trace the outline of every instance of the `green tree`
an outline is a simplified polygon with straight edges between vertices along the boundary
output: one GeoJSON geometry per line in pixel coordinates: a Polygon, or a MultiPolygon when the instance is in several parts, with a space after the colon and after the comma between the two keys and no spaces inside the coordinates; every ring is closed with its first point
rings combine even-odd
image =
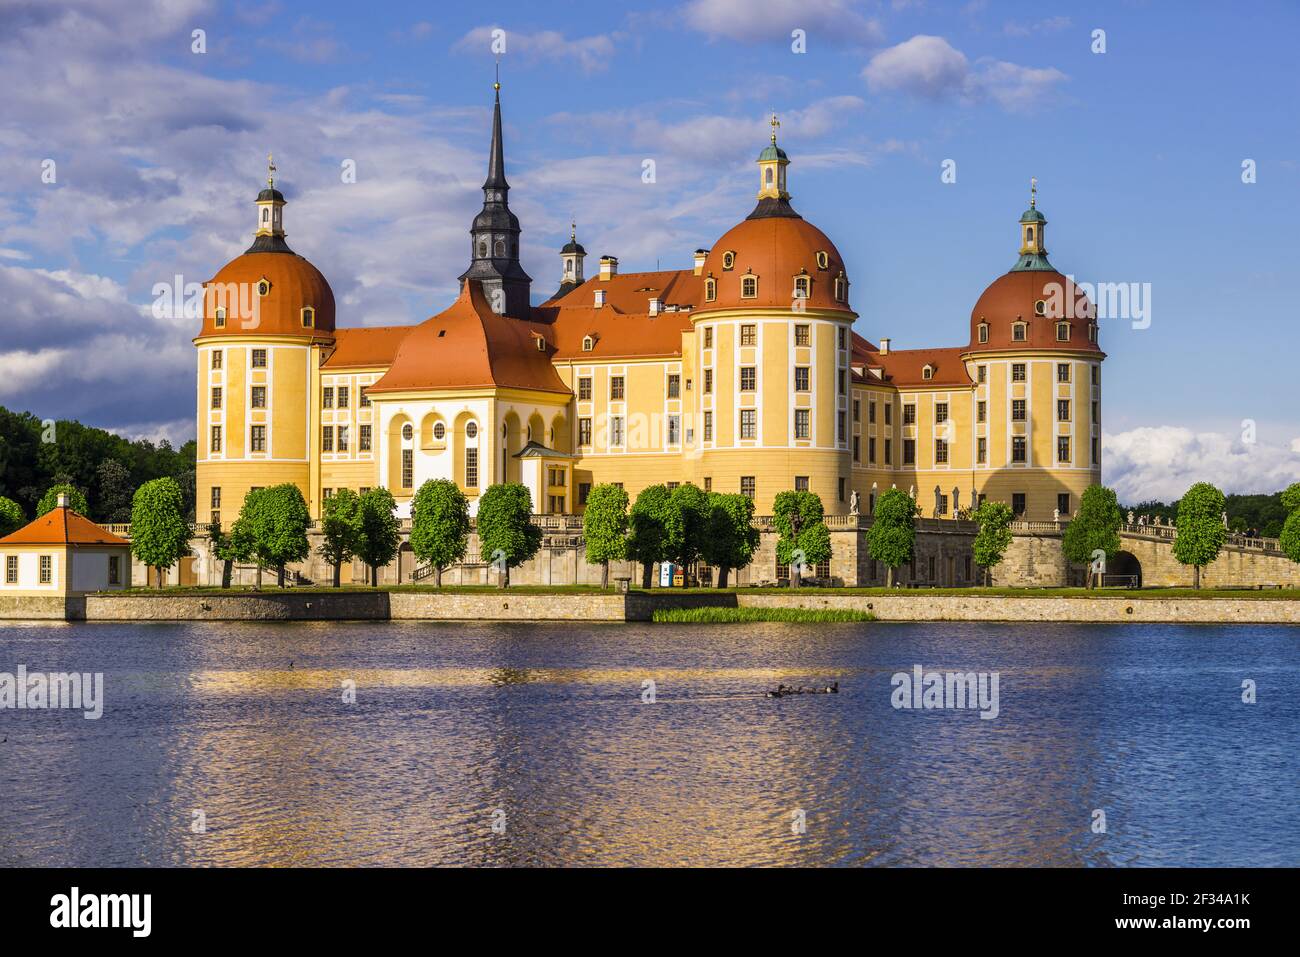
{"type": "Polygon", "coordinates": [[[601,565],[601,588],[608,588],[609,562],[626,558],[629,520],[628,513],[629,500],[626,491],[618,485],[603,483],[594,486],[588,494],[583,519],[587,563],[601,565]]]}
{"type": "Polygon", "coordinates": [[[341,567],[343,563],[351,561],[355,554],[356,546],[362,531],[362,518],[360,497],[349,488],[340,488],[323,503],[321,523],[322,542],[318,550],[324,560],[332,566],[333,587],[338,588],[341,583],[341,567]]]}
{"type": "Polygon", "coordinates": [[[831,558],[829,533],[824,522],[824,510],[820,497],[813,492],[788,490],[778,493],[773,503],[773,522],[779,534],[776,550],[778,562],[790,566],[790,587],[799,588],[804,566],[814,566],[831,558]]]}
{"type": "Polygon", "coordinates": [[[706,563],[718,569],[717,588],[728,587],[729,570],[745,568],[751,561],[760,543],[760,531],[753,525],[754,501],[743,494],[710,492],[708,496],[708,514],[701,556],[706,563]]]}
{"type": "Polygon", "coordinates": [[[677,551],[685,530],[683,518],[666,485],[650,485],[639,493],[630,510],[629,517],[630,532],[628,544],[628,556],[642,565],[644,588],[651,588],[654,564],[669,561],[677,551]]]}
{"type": "Polygon", "coordinates": [[[67,496],[68,506],[74,511],[88,516],[89,508],[86,497],[82,491],[74,485],[65,482],[56,484],[50,487],[40,499],[37,508],[37,517],[44,515],[56,508],[58,503],[58,497],[61,493],[67,496]]]}
{"type": "Polygon", "coordinates": [[[0,496],[0,538],[8,535],[27,524],[21,505],[6,497],[0,496]]]}
{"type": "Polygon", "coordinates": [[[1199,589],[1202,568],[1216,560],[1226,540],[1227,533],[1222,520],[1225,509],[1224,494],[1210,483],[1198,482],[1188,489],[1179,502],[1176,535],[1173,545],[1174,558],[1182,564],[1192,566],[1194,570],[1193,587],[1199,589]]]}
{"type": "MultiPolygon", "coordinates": [[[[671,491],[670,502],[680,517],[682,533],[670,558],[685,571],[693,567],[700,557],[705,538],[709,514],[708,494],[697,486],[688,482],[678,486],[671,491]]],[[[688,581],[684,573],[683,584],[688,581]]]]}
{"type": "Polygon", "coordinates": [[[977,564],[986,570],[986,585],[992,569],[1000,563],[1012,541],[1010,524],[1014,516],[1010,506],[1002,502],[986,501],[977,508],[972,516],[979,526],[973,545],[973,555],[977,564]]]}
{"type": "Polygon", "coordinates": [[[509,586],[510,569],[521,565],[532,558],[540,548],[542,540],[542,530],[531,521],[532,503],[528,489],[518,482],[491,485],[481,496],[477,514],[477,525],[481,554],[489,559],[499,571],[500,587],[505,588],[509,586]]]}
{"type": "Polygon", "coordinates": [[[873,514],[873,522],[867,534],[868,551],[872,559],[884,563],[887,569],[886,587],[893,587],[895,569],[911,560],[915,541],[915,520],[917,508],[915,500],[905,492],[892,487],[877,498],[873,514]]]}
{"type": "Polygon", "coordinates": [[[210,529],[210,548],[213,556],[222,562],[221,588],[228,589],[231,585],[233,566],[234,562],[248,562],[254,559],[252,543],[247,534],[247,527],[236,524],[229,535],[224,533],[219,526],[213,525],[210,529]]]}
{"type": "Polygon", "coordinates": [[[1092,485],[1085,489],[1080,499],[1078,514],[1066,527],[1062,541],[1063,554],[1071,562],[1087,566],[1089,570],[1088,584],[1090,588],[1094,585],[1093,565],[1095,551],[1103,551],[1108,562],[1120,551],[1119,530],[1123,520],[1115,492],[1110,488],[1099,485],[1092,485]]]}
{"type": "Polygon", "coordinates": [[[1294,562],[1300,563],[1300,508],[1290,514],[1284,524],[1279,537],[1280,548],[1287,557],[1294,562]]]}
{"type": "Polygon", "coordinates": [[[360,496],[361,516],[361,531],[355,547],[356,556],[369,566],[372,587],[378,587],[378,569],[392,562],[399,552],[401,543],[400,524],[395,514],[396,503],[391,493],[384,487],[374,487],[360,496]]]}
{"type": "Polygon", "coordinates": [[[465,558],[471,526],[468,501],[456,483],[447,479],[428,480],[418,489],[413,500],[410,542],[415,558],[434,567],[436,586],[441,588],[443,569],[465,558]]]}
{"type": "Polygon", "coordinates": [[[275,568],[277,572],[277,585],[284,588],[287,563],[305,560],[311,552],[306,532],[310,524],[310,515],[300,490],[294,483],[285,483],[248,492],[231,535],[250,543],[252,556],[259,566],[259,588],[260,584],[260,568],[264,566],[275,568]]]}
{"type": "Polygon", "coordinates": [[[157,569],[159,588],[164,586],[166,570],[190,554],[190,529],[184,517],[182,491],[174,479],[163,477],[143,484],[133,495],[131,517],[131,551],[147,567],[157,569]]]}
{"type": "MultiPolygon", "coordinates": [[[[101,521],[111,523],[130,523],[133,506],[133,497],[135,488],[130,471],[121,463],[114,459],[109,459],[100,463],[96,471],[96,486],[98,493],[96,504],[96,518],[101,521]]],[[[182,501],[182,517],[187,514],[182,501]]]]}
{"type": "Polygon", "coordinates": [[[1300,482],[1292,484],[1280,494],[1279,498],[1282,506],[1289,516],[1293,513],[1300,509],[1300,482]]]}

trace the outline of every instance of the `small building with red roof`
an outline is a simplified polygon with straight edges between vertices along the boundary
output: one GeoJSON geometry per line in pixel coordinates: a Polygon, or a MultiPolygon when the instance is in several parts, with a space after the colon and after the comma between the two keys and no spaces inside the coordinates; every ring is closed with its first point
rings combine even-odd
{"type": "Polygon", "coordinates": [[[0,596],[74,597],[93,592],[123,590],[131,584],[131,542],[112,533],[71,509],[65,496],[60,494],[57,507],[0,540],[0,596]]]}

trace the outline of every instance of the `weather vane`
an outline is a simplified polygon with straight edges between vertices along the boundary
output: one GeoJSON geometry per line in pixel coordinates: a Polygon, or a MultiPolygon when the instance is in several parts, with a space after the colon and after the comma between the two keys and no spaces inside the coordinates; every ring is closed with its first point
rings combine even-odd
{"type": "Polygon", "coordinates": [[[777,131],[780,126],[780,122],[774,110],[771,115],[770,125],[772,126],[771,139],[772,143],[775,144],[777,140],[777,131]]]}
{"type": "Polygon", "coordinates": [[[1037,181],[1036,177],[1031,177],[1031,208],[1036,208],[1036,193],[1037,181]]]}
{"type": "Polygon", "coordinates": [[[273,188],[274,182],[274,174],[277,169],[273,162],[272,154],[268,152],[268,188],[273,188]]]}

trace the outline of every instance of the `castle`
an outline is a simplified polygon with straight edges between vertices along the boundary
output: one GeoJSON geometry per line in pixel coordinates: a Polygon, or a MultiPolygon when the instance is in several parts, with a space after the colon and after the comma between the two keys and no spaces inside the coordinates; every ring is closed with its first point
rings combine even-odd
{"type": "Polygon", "coordinates": [[[414,326],[338,327],[333,293],[323,274],[285,242],[283,197],[271,176],[258,198],[254,243],[205,284],[203,326],[197,338],[197,521],[231,525],[249,489],[291,481],[301,489],[314,518],[336,489],[387,487],[407,516],[413,494],[427,479],[452,478],[472,502],[493,482],[524,482],[539,514],[579,514],[593,485],[618,482],[633,497],[649,484],[692,482],[707,490],[745,493],[765,515],[781,490],[817,492],[830,515],[870,511],[879,493],[894,486],[914,493],[925,517],[953,517],[986,498],[1008,502],[1022,519],[1045,521],[1072,514],[1085,487],[1100,482],[1101,352],[1093,310],[1047,259],[1044,216],[1032,202],[1020,219],[1019,258],[975,300],[967,345],[900,351],[855,333],[849,272],[833,242],[792,207],[787,176],[790,160],[773,135],[758,157],[759,186],[754,210],[680,270],[620,274],[615,256],[601,256],[596,275],[585,275],[585,251],[574,235],[560,251],[561,283],[539,306],[519,257],[520,222],[509,206],[498,85],[482,209],[470,225],[470,258],[455,302],[414,326]]]}

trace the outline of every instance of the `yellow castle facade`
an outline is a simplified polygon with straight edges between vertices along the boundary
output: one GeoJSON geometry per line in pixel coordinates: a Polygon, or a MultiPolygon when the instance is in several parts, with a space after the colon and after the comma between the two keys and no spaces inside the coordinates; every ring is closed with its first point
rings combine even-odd
{"type": "Polygon", "coordinates": [[[1044,217],[1034,201],[1021,217],[1019,259],[975,301],[965,346],[901,351],[859,335],[847,268],[831,240],[792,208],[787,180],[789,158],[773,136],[760,157],[756,208],[683,269],[620,274],[616,257],[602,256],[595,275],[585,276],[585,251],[573,235],[561,252],[561,285],[542,305],[531,304],[531,280],[519,262],[519,221],[509,209],[498,92],[483,207],[470,226],[470,265],[460,277],[460,294],[448,308],[417,325],[337,327],[333,293],[320,271],[286,245],[283,196],[270,178],[258,197],[255,242],[208,281],[197,350],[197,521],[230,525],[249,489],[286,482],[299,485],[314,517],[337,489],[389,488],[406,516],[415,490],[428,479],[451,478],[475,504],[488,485],[524,482],[539,513],[580,513],[593,485],[619,482],[633,498],[647,485],[691,482],[707,490],[745,493],[765,515],[780,491],[805,488],[820,495],[828,513],[869,512],[881,492],[896,487],[915,494],[924,516],[953,517],[985,498],[1008,502],[1023,519],[1044,521],[1072,514],[1085,487],[1100,482],[1101,352],[1092,308],[1047,260],[1044,217]]]}

